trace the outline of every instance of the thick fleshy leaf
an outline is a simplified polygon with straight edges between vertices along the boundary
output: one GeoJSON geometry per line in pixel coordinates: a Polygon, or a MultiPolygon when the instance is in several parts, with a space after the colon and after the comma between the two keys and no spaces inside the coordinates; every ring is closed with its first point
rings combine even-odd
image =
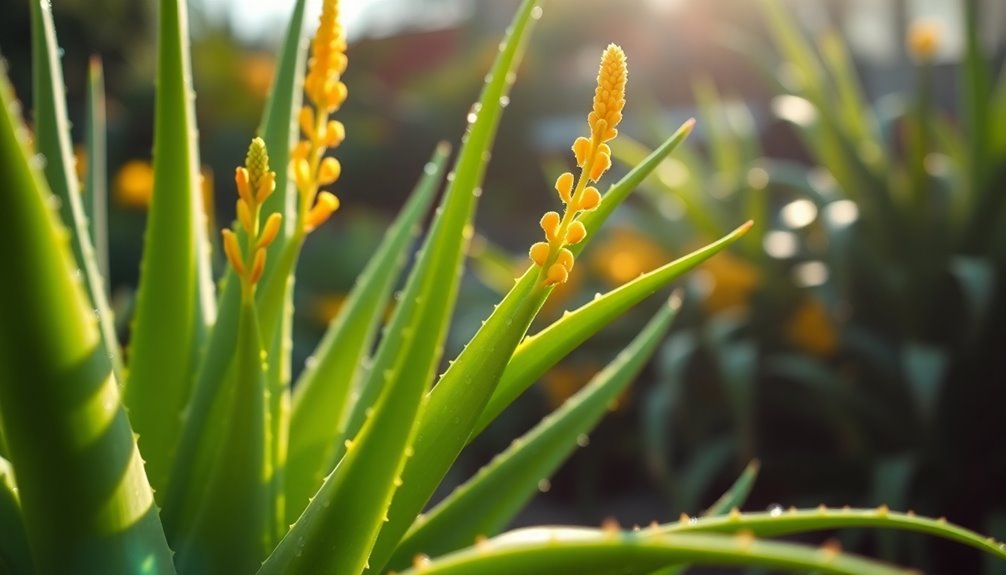
{"type": "Polygon", "coordinates": [[[28,133],[21,122],[10,86],[4,78],[0,80],[0,156],[5,164],[0,174],[0,244],[5,271],[18,280],[0,282],[0,406],[10,460],[17,474],[21,507],[36,569],[45,573],[65,572],[86,565],[101,573],[173,573],[171,559],[152,494],[103,341],[84,290],[76,278],[68,231],[60,222],[56,201],[28,151],[28,133]]]}
{"type": "Polygon", "coordinates": [[[839,575],[907,575],[908,572],[873,561],[841,553],[829,548],[818,548],[786,543],[760,541],[750,536],[698,535],[686,534],[664,537],[651,535],[645,530],[639,533],[579,528],[555,527],[517,530],[480,543],[471,548],[432,561],[418,557],[414,567],[401,575],[510,575],[516,573],[524,575],[551,575],[555,573],[576,573],[582,575],[607,575],[615,572],[624,575],[646,574],[662,566],[684,563],[710,565],[737,565],[766,567],[791,571],[839,575]]]}
{"type": "Polygon", "coordinates": [[[181,415],[189,399],[200,350],[205,342],[207,325],[213,323],[216,314],[205,233],[195,129],[186,4],[179,0],[163,0],[159,4],[158,53],[153,156],[154,180],[130,345],[130,359],[124,399],[130,411],[130,419],[137,432],[151,483],[159,494],[164,494],[181,430],[181,415]]]}
{"type": "Polygon", "coordinates": [[[519,10],[488,79],[468,130],[444,199],[375,356],[372,370],[364,381],[356,420],[351,417],[346,436],[354,437],[352,445],[308,507],[263,565],[261,573],[359,573],[364,569],[407,458],[424,397],[441,354],[447,326],[455,301],[465,249],[471,234],[471,222],[489,154],[502,111],[501,99],[507,94],[538,8],[536,0],[526,0],[519,10]]]}
{"type": "Polygon", "coordinates": [[[92,243],[75,168],[75,161],[72,153],[69,124],[67,118],[65,90],[50,2],[31,1],[33,83],[35,146],[43,165],[46,179],[58,203],[61,220],[69,228],[74,259],[82,275],[92,306],[96,310],[104,346],[108,349],[113,369],[120,384],[125,374],[120,347],[115,333],[114,321],[107,298],[105,280],[102,276],[92,243]]]}
{"type": "Polygon", "coordinates": [[[331,469],[335,446],[342,444],[344,420],[343,415],[361,376],[396,280],[407,259],[408,251],[440,184],[449,154],[449,145],[443,144],[438,147],[409,200],[394,223],[388,228],[383,240],[356,281],[339,315],[332,322],[294,387],[286,492],[291,521],[300,513],[331,469]]]}
{"type": "Polygon", "coordinates": [[[188,494],[194,507],[191,523],[182,525],[172,540],[176,564],[181,572],[234,573],[250,573],[257,569],[267,554],[274,533],[270,479],[272,472],[267,450],[266,392],[261,340],[256,310],[252,301],[242,303],[236,344],[234,385],[224,390],[224,405],[214,421],[220,430],[221,442],[213,457],[197,459],[197,463],[205,465],[206,483],[188,494]]]}
{"type": "Polygon", "coordinates": [[[745,234],[752,224],[748,222],[721,239],[682,258],[651,271],[563,316],[557,321],[537,334],[524,340],[514,353],[495,392],[480,416],[473,437],[479,433],[515,399],[553,365],[606,324],[618,317],[628,309],[736,241],[745,234]]]}
{"type": "Polygon", "coordinates": [[[560,408],[519,439],[474,476],[415,523],[398,546],[390,566],[397,569],[406,566],[417,553],[435,557],[467,546],[479,536],[491,536],[500,532],[535,494],[542,479],[551,476],[596,426],[610,406],[637,376],[669,327],[681,304],[675,297],[656,314],[623,352],[560,408]]]}

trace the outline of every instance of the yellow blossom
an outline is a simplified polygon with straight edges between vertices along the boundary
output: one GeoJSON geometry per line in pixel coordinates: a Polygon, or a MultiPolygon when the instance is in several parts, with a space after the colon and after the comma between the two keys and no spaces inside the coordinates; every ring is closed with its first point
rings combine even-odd
{"type": "Polygon", "coordinates": [[[540,221],[546,241],[534,244],[529,251],[529,257],[541,270],[541,278],[545,285],[561,284],[567,282],[574,263],[573,253],[564,246],[574,245],[584,240],[588,232],[585,225],[576,219],[581,213],[596,209],[601,201],[600,192],[587,182],[596,182],[611,166],[610,149],[607,143],[617,135],[617,125],[622,120],[627,74],[625,54],[620,47],[612,44],[604,50],[599,68],[592,109],[587,118],[590,137],[578,137],[571,148],[581,173],[577,179],[571,172],[561,173],[554,186],[565,208],[563,215],[556,212],[547,212],[540,221]]]}

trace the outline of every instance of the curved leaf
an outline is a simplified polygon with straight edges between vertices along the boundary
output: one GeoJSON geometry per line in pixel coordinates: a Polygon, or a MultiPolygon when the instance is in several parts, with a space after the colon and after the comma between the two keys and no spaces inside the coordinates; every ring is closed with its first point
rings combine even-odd
{"type": "Polygon", "coordinates": [[[86,145],[86,177],[84,187],[84,198],[86,202],[86,216],[91,234],[91,240],[95,253],[95,260],[100,276],[104,279],[103,286],[107,293],[110,279],[109,270],[107,206],[106,123],[105,99],[103,69],[100,58],[93,56],[89,62],[87,100],[86,145]]]}
{"type": "Polygon", "coordinates": [[[0,531],[3,535],[0,539],[0,573],[19,574],[27,574],[34,573],[30,549],[22,518],[17,487],[14,479],[13,468],[7,460],[0,458],[0,531]]]}
{"type": "Polygon", "coordinates": [[[171,558],[143,466],[106,350],[84,291],[76,279],[66,229],[60,224],[55,201],[39,170],[29,162],[26,128],[21,124],[9,84],[0,78],[0,157],[5,162],[0,174],[0,257],[11,280],[0,282],[0,407],[10,459],[17,473],[21,507],[36,569],[44,573],[66,572],[84,565],[101,573],[173,573],[171,558]]]}
{"type": "Polygon", "coordinates": [[[907,575],[907,571],[889,567],[877,562],[840,553],[827,548],[819,549],[795,544],[759,541],[749,536],[728,536],[681,534],[670,537],[647,536],[645,531],[637,533],[579,528],[531,528],[508,533],[461,551],[433,561],[419,559],[414,568],[404,571],[401,575],[510,575],[517,573],[524,575],[551,575],[555,573],[576,573],[582,575],[631,575],[648,573],[660,567],[679,563],[754,566],[837,575],[907,575]]]}
{"type": "Polygon", "coordinates": [[[181,431],[181,415],[188,402],[196,369],[197,355],[204,342],[208,324],[213,322],[215,314],[203,218],[199,174],[185,3],[180,0],[160,0],[159,9],[158,52],[154,131],[154,180],[130,345],[130,360],[124,398],[137,433],[151,484],[159,493],[164,493],[181,431]]]}

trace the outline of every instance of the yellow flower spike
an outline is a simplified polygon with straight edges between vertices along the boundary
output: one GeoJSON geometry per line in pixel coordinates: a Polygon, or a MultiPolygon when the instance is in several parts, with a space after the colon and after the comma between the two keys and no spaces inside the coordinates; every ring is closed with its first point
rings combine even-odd
{"type": "Polygon", "coordinates": [[[254,259],[249,277],[249,282],[252,284],[256,284],[261,277],[264,270],[266,256],[266,252],[264,248],[256,248],[254,259]]]}
{"type": "Polygon", "coordinates": [[[236,236],[232,230],[226,228],[222,230],[223,245],[225,254],[230,263],[234,268],[238,275],[244,275],[244,266],[241,255],[241,250],[236,236]]]}
{"type": "Polygon", "coordinates": [[[319,169],[318,180],[318,184],[322,186],[330,184],[336,181],[341,174],[341,164],[336,158],[330,157],[325,157],[319,169]]]}
{"type": "Polygon", "coordinates": [[[324,190],[318,195],[317,202],[310,211],[305,219],[305,230],[309,232],[314,230],[327,220],[338,208],[340,203],[337,197],[333,194],[324,190]]]}
{"type": "Polygon", "coordinates": [[[255,232],[253,215],[249,203],[242,198],[237,200],[236,212],[237,212],[238,221],[248,234],[253,235],[255,232]]]}
{"type": "Polygon", "coordinates": [[[603,200],[596,187],[586,185],[591,181],[597,182],[611,166],[611,149],[606,143],[618,135],[616,126],[620,123],[625,102],[625,89],[627,74],[625,53],[618,46],[611,44],[604,51],[598,73],[592,109],[588,115],[589,137],[577,137],[571,148],[581,172],[578,179],[571,173],[564,173],[556,180],[555,187],[566,208],[562,216],[555,212],[547,212],[540,221],[547,241],[534,244],[529,251],[529,256],[535,264],[542,268],[543,283],[548,286],[566,282],[574,264],[574,255],[564,246],[578,244],[587,237],[586,225],[576,219],[578,213],[596,209],[603,200]]]}
{"type": "Polygon", "coordinates": [[[239,197],[244,200],[250,202],[252,198],[249,176],[247,169],[243,167],[238,167],[235,171],[235,182],[239,197]]]}
{"type": "Polygon", "coordinates": [[[338,92],[339,78],[346,68],[347,60],[345,55],[346,41],[343,28],[339,21],[339,6],[337,0],[324,0],[317,33],[312,41],[312,55],[308,63],[308,72],[305,82],[305,90],[308,96],[314,103],[328,112],[334,111],[333,105],[342,104],[334,97],[338,92]]]}
{"type": "Polygon", "coordinates": [[[597,208],[601,201],[601,196],[599,191],[594,186],[589,186],[584,189],[579,203],[576,207],[577,210],[586,211],[591,211],[597,208]]]}
{"type": "Polygon", "coordinates": [[[573,245],[580,243],[585,238],[587,233],[584,224],[578,221],[574,221],[570,225],[567,230],[565,238],[566,242],[573,245]]]}
{"type": "Polygon", "coordinates": [[[567,204],[570,203],[574,181],[573,173],[567,172],[561,174],[556,181],[555,187],[562,201],[567,204]]]}
{"type": "Polygon", "coordinates": [[[269,159],[265,143],[259,136],[252,140],[247,153],[245,162],[248,174],[250,189],[257,191],[261,184],[262,180],[269,172],[269,159]]]}
{"type": "Polygon", "coordinates": [[[548,257],[550,250],[549,244],[544,242],[537,242],[530,247],[529,254],[530,259],[536,264],[540,266],[544,265],[548,257]]]}
{"type": "Polygon", "coordinates": [[[273,242],[279,233],[282,219],[281,213],[272,213],[268,218],[263,228],[256,245],[257,248],[266,248],[273,242]]]}

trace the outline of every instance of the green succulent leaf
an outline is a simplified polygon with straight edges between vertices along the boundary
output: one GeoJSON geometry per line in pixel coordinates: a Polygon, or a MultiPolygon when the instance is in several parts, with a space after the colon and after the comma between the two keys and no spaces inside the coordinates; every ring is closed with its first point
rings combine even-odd
{"type": "Polygon", "coordinates": [[[347,437],[354,437],[350,448],[295,524],[263,565],[261,573],[359,573],[364,569],[409,454],[417,420],[435,368],[442,352],[442,344],[456,297],[463,259],[490,147],[502,113],[501,99],[507,94],[538,8],[535,0],[526,0],[519,10],[481,96],[475,118],[470,125],[446,193],[374,359],[373,368],[364,381],[360,399],[347,428],[347,437]],[[368,390],[381,392],[373,404],[368,390]]]}
{"type": "Polygon", "coordinates": [[[503,529],[537,491],[540,479],[551,476],[602,418],[610,406],[637,376],[669,327],[680,306],[677,298],[672,298],[617,357],[559,409],[514,443],[478,473],[416,522],[396,548],[391,565],[395,569],[407,565],[416,554],[436,556],[467,546],[479,536],[494,535],[503,529]]]}
{"type": "Polygon", "coordinates": [[[525,339],[517,348],[495,392],[480,416],[473,437],[483,430],[515,399],[553,365],[593,334],[643,299],[657,291],[736,241],[744,235],[752,224],[748,222],[721,239],[679,259],[642,275],[637,278],[567,314],[539,333],[525,339]]]}
{"type": "Polygon", "coordinates": [[[757,478],[760,468],[760,461],[754,460],[748,464],[732,486],[703,513],[703,517],[713,517],[727,514],[732,508],[741,506],[745,502],[751,491],[757,478]]]}
{"type": "Polygon", "coordinates": [[[131,338],[129,370],[124,395],[132,423],[137,431],[151,484],[158,493],[165,493],[181,429],[181,415],[189,400],[199,352],[205,342],[207,329],[216,316],[203,221],[189,53],[186,4],[178,0],[162,0],[159,4],[158,57],[155,108],[154,145],[154,181],[131,338]]]}
{"type": "Polygon", "coordinates": [[[208,466],[206,484],[188,495],[198,507],[191,524],[185,525],[171,542],[177,553],[175,560],[181,572],[250,573],[257,569],[267,554],[273,536],[271,486],[272,462],[267,456],[267,433],[266,394],[262,346],[256,309],[251,301],[242,303],[238,331],[235,360],[235,384],[226,390],[225,406],[215,424],[221,431],[221,443],[213,458],[200,460],[208,466]]]}
{"type": "Polygon", "coordinates": [[[34,573],[30,549],[21,513],[19,497],[12,466],[6,459],[0,458],[0,532],[3,536],[0,540],[0,573],[21,574],[34,573]]]}
{"type": "Polygon", "coordinates": [[[117,379],[121,383],[125,374],[122,357],[106,292],[106,287],[91,239],[72,152],[69,125],[67,118],[65,90],[50,2],[31,2],[32,40],[33,110],[36,150],[44,164],[44,173],[48,184],[57,199],[61,220],[69,228],[75,264],[79,266],[90,301],[98,316],[99,328],[117,379]]]}
{"type": "Polygon", "coordinates": [[[28,132],[21,122],[11,88],[4,77],[0,82],[0,158],[4,158],[4,169],[0,171],[0,242],[5,271],[18,280],[0,282],[0,409],[11,463],[17,474],[21,509],[35,567],[42,573],[65,572],[85,565],[100,573],[173,573],[171,558],[143,466],[103,340],[86,295],[76,278],[68,231],[61,225],[55,199],[27,149],[28,132]]]}
{"type": "Polygon", "coordinates": [[[684,563],[710,565],[733,565],[758,566],[791,571],[839,575],[908,575],[906,571],[887,566],[878,562],[841,553],[825,548],[819,549],[797,544],[761,541],[749,536],[736,536],[684,534],[667,537],[648,535],[645,531],[638,533],[580,528],[532,528],[514,531],[480,543],[471,548],[433,560],[420,557],[413,568],[401,575],[490,575],[576,573],[583,575],[645,574],[663,566],[684,563]]]}
{"type": "Polygon", "coordinates": [[[446,143],[437,147],[423,175],[398,218],[387,230],[383,240],[356,281],[339,315],[332,322],[294,387],[286,492],[291,521],[299,514],[330,471],[335,449],[343,440],[343,415],[362,374],[362,367],[371,349],[396,279],[405,263],[410,245],[418,233],[421,222],[433,200],[442,178],[450,148],[446,143]]]}

